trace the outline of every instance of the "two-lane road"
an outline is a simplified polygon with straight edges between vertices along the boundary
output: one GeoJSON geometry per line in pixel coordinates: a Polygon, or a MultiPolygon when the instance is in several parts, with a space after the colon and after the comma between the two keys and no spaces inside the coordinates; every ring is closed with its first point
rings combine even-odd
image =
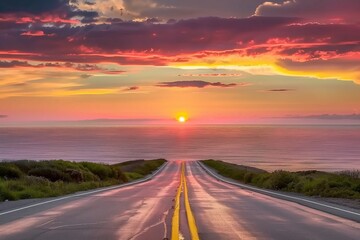
{"type": "MultiPolygon", "coordinates": [[[[133,239],[160,240],[171,236],[174,199],[180,186],[181,165],[179,161],[169,163],[161,173],[148,182],[122,188],[37,206],[14,212],[0,216],[0,239],[28,239],[41,240],[50,239],[54,240],[61,239],[133,239]]],[[[293,203],[245,190],[216,180],[210,176],[195,162],[187,162],[185,171],[189,200],[200,238],[205,240],[220,239],[293,239],[359,239],[360,233],[360,224],[293,203]]],[[[184,204],[180,204],[180,231],[188,240],[191,236],[187,233],[187,223],[184,204]]],[[[0,209],[3,209],[6,203],[1,203],[0,209]]]]}

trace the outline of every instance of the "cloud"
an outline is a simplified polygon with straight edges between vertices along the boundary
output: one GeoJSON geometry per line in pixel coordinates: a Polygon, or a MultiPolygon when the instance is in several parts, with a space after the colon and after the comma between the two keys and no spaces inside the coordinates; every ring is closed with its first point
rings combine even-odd
{"type": "MultiPolygon", "coordinates": [[[[31,64],[27,61],[22,61],[15,60],[11,61],[0,61],[0,68],[14,68],[18,67],[37,68],[61,68],[84,72],[93,72],[105,74],[110,75],[117,75],[125,73],[126,71],[121,70],[117,70],[111,69],[94,64],[80,64],[68,62],[64,63],[55,62],[41,63],[37,64],[35,63],[31,64]]],[[[85,74],[81,75],[82,78],[86,78],[91,77],[91,75],[85,74]]]]}
{"type": "Polygon", "coordinates": [[[335,79],[333,78],[342,79],[353,80],[358,83],[360,83],[360,70],[359,59],[356,57],[350,57],[352,58],[338,59],[318,60],[298,61],[294,61],[290,59],[286,59],[278,60],[277,63],[278,66],[288,71],[298,75],[310,75],[321,78],[325,77],[335,79]]]}
{"type": "Polygon", "coordinates": [[[46,34],[42,31],[29,31],[22,33],[19,35],[24,36],[36,37],[49,36],[54,36],[54,34],[46,34]]]}
{"type": "Polygon", "coordinates": [[[0,2],[0,13],[25,13],[23,12],[34,14],[38,14],[56,11],[67,6],[68,1],[64,0],[49,0],[45,1],[33,0],[15,0],[17,1],[9,0],[3,0],[1,1],[0,2]]]}
{"type": "Polygon", "coordinates": [[[283,92],[294,91],[294,89],[280,88],[278,89],[274,89],[264,90],[267,92],[283,92]]]}
{"type": "Polygon", "coordinates": [[[186,77],[236,77],[244,75],[241,73],[202,73],[200,74],[181,74],[177,76],[186,77]]]}
{"type": "Polygon", "coordinates": [[[86,79],[91,77],[94,75],[87,74],[83,74],[79,76],[83,79],[86,79]]]}
{"type": "MultiPolygon", "coordinates": [[[[220,1],[216,0],[199,0],[195,1],[191,0],[174,1],[160,0],[147,0],[143,1],[123,0],[125,12],[130,15],[140,18],[151,18],[155,17],[165,19],[183,19],[208,16],[229,17],[229,16],[236,17],[247,17],[253,14],[257,6],[266,0],[253,0],[249,1],[245,0],[224,0],[220,1]]],[[[273,0],[280,3],[283,0],[273,0]]]]}
{"type": "MultiPolygon", "coordinates": [[[[0,58],[5,59],[23,61],[39,61],[47,63],[60,62],[70,62],[78,64],[95,64],[107,62],[122,65],[147,65],[160,66],[239,67],[265,66],[273,71],[268,72],[279,74],[310,76],[315,76],[321,78],[334,78],[346,80],[360,81],[360,71],[357,63],[359,56],[360,25],[347,23],[345,24],[304,22],[304,19],[285,17],[253,17],[241,19],[235,18],[205,17],[160,23],[127,21],[98,24],[76,25],[64,24],[60,27],[31,22],[31,30],[21,22],[19,26],[5,23],[0,39],[0,58]],[[326,70],[325,65],[331,62],[338,62],[336,75],[330,68],[326,70]],[[343,64],[353,71],[340,71],[343,64]],[[34,36],[28,35],[39,35],[34,42],[34,36]],[[317,60],[319,64],[312,64],[317,60]],[[308,71],[309,67],[314,70],[308,71]]],[[[113,72],[109,70],[106,74],[121,74],[121,72],[113,72]]],[[[102,71],[95,68],[91,71],[102,71]]]]}
{"type": "Polygon", "coordinates": [[[318,115],[304,115],[306,116],[300,115],[296,115],[284,117],[287,118],[291,118],[308,119],[312,119],[331,120],[360,120],[360,114],[322,114],[318,115]]]}
{"type": "Polygon", "coordinates": [[[166,82],[162,82],[156,85],[156,86],[161,87],[169,87],[188,88],[192,87],[195,88],[202,88],[211,86],[216,87],[224,87],[222,88],[230,87],[234,87],[238,85],[236,83],[224,84],[226,83],[217,82],[211,83],[213,82],[209,82],[198,80],[191,80],[189,81],[180,81],[166,82]]]}
{"type": "Polygon", "coordinates": [[[0,115],[0,118],[7,118],[9,116],[5,115],[0,115]]]}
{"type": "Polygon", "coordinates": [[[12,60],[14,61],[0,61],[0,68],[5,68],[22,67],[27,67],[31,66],[28,62],[24,61],[12,60]]]}
{"type": "Polygon", "coordinates": [[[123,90],[126,91],[134,91],[139,89],[141,87],[136,86],[132,86],[123,90]]]}
{"type": "Polygon", "coordinates": [[[64,0],[49,0],[45,1],[37,0],[2,0],[0,3],[0,18],[17,18],[18,21],[37,22],[54,22],[52,23],[61,22],[65,23],[74,18],[80,18],[80,22],[87,23],[93,22],[98,15],[98,13],[93,11],[84,11],[79,9],[74,5],[74,1],[64,0]]]}
{"type": "MultiPolygon", "coordinates": [[[[96,11],[100,17],[104,19],[121,17],[124,20],[141,20],[145,21],[149,19],[159,19],[163,22],[170,20],[176,20],[210,16],[225,17],[249,17],[256,11],[257,6],[265,2],[265,0],[224,0],[220,1],[216,0],[199,0],[195,1],[191,0],[172,1],[166,0],[124,0],[120,1],[108,0],[95,1],[81,0],[77,0],[72,4],[79,9],[89,11],[96,11]]],[[[280,3],[284,0],[272,0],[276,2],[280,3]]]]}
{"type": "Polygon", "coordinates": [[[314,0],[288,0],[281,3],[277,3],[270,1],[263,3],[257,7],[255,14],[259,16],[272,16],[295,17],[306,18],[314,20],[329,21],[333,21],[337,22],[342,21],[348,21],[352,22],[356,19],[358,19],[360,6],[360,1],[356,0],[344,0],[340,1],[336,0],[317,0],[315,3],[314,0]]]}

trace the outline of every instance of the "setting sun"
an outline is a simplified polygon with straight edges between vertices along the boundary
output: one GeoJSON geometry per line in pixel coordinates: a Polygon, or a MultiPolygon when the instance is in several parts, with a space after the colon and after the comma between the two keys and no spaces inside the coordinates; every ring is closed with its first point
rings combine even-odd
{"type": "Polygon", "coordinates": [[[185,123],[187,119],[183,116],[179,116],[181,117],[178,117],[178,122],[183,123],[185,123]]]}

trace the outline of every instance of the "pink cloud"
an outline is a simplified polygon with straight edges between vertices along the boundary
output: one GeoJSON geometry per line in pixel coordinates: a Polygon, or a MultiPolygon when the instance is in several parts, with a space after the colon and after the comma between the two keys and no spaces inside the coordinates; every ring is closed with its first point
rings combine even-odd
{"type": "Polygon", "coordinates": [[[24,36],[36,37],[49,36],[55,36],[55,34],[45,34],[44,31],[29,31],[22,33],[19,35],[24,36]]]}
{"type": "Polygon", "coordinates": [[[178,76],[189,77],[233,77],[242,76],[242,74],[240,73],[205,73],[201,74],[182,74],[178,76]]]}
{"type": "Polygon", "coordinates": [[[229,19],[209,17],[194,19],[184,20],[163,24],[143,22],[122,22],[74,27],[70,25],[65,25],[61,27],[46,27],[36,24],[29,31],[17,30],[17,26],[5,24],[4,34],[0,35],[0,42],[7,43],[0,45],[0,58],[5,59],[14,59],[15,54],[17,60],[51,62],[71,62],[81,64],[93,64],[106,62],[124,65],[149,65],[162,66],[174,64],[185,64],[194,60],[210,64],[215,60],[231,56],[238,58],[271,58],[274,64],[283,60],[306,63],[315,60],[324,60],[353,58],[358,59],[360,32],[360,25],[348,23],[344,24],[308,23],[301,19],[296,18],[262,17],[254,17],[243,19],[229,19]],[[32,40],[36,35],[37,41],[32,40]],[[156,32],[156,37],[152,34],[156,32]],[[22,33],[23,37],[19,38],[22,33]]]}

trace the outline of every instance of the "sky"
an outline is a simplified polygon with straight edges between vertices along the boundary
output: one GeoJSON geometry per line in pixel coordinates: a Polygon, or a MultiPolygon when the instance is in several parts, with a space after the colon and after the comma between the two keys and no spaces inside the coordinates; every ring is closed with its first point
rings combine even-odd
{"type": "Polygon", "coordinates": [[[360,37],[359,0],[201,0],[1,0],[0,5],[0,124],[57,123],[71,122],[82,123],[97,122],[102,124],[117,123],[132,123],[151,124],[172,122],[182,114],[187,118],[189,123],[219,123],[223,124],[250,123],[335,122],[360,123],[360,37]]]}

